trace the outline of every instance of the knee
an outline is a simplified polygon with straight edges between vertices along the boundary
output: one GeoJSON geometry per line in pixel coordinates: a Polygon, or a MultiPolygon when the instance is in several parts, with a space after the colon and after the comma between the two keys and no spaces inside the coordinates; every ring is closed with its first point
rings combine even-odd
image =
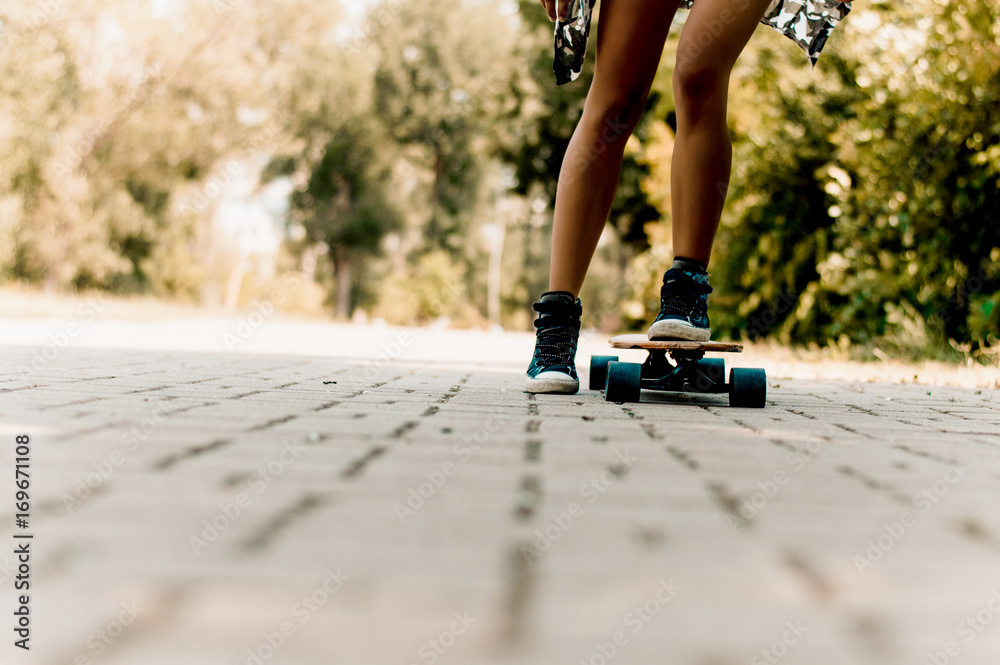
{"type": "Polygon", "coordinates": [[[707,106],[719,102],[728,93],[729,71],[715,63],[708,62],[702,59],[694,59],[683,61],[679,59],[675,68],[672,83],[677,109],[692,112],[697,116],[707,106]]]}
{"type": "Polygon", "coordinates": [[[611,95],[601,96],[588,100],[584,117],[590,132],[606,143],[613,143],[627,140],[634,131],[643,114],[647,94],[642,91],[631,91],[623,90],[611,95]]]}

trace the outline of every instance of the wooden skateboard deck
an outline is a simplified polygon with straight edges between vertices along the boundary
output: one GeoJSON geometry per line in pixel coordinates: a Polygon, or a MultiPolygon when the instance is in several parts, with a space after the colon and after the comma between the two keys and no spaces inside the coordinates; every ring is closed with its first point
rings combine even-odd
{"type": "Polygon", "coordinates": [[[710,341],[706,342],[675,340],[649,340],[645,334],[626,334],[613,337],[609,340],[610,347],[618,349],[636,349],[651,350],[658,349],[670,351],[736,352],[742,352],[743,348],[741,344],[714,342],[710,341]]]}

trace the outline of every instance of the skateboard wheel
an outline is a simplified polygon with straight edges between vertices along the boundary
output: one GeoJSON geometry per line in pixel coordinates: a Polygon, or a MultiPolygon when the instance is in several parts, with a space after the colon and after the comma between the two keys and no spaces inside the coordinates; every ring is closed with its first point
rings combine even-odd
{"type": "Polygon", "coordinates": [[[637,363],[626,363],[614,361],[607,366],[607,379],[605,389],[605,399],[610,402],[639,402],[641,391],[641,379],[642,365],[637,363]]]}
{"type": "MultiPolygon", "coordinates": [[[[715,385],[697,386],[700,390],[707,390],[715,386],[724,387],[725,379],[725,363],[724,359],[718,358],[701,359],[697,362],[699,370],[715,385]]],[[[704,383],[704,381],[699,375],[698,383],[704,383]]]]}
{"type": "Polygon", "coordinates": [[[609,363],[618,361],[618,356],[591,356],[589,380],[589,388],[592,390],[601,390],[606,387],[607,377],[607,370],[609,363]]]}
{"type": "Polygon", "coordinates": [[[730,399],[730,406],[741,408],[764,408],[766,399],[766,377],[765,370],[761,369],[735,368],[730,371],[729,385],[730,399]]]}

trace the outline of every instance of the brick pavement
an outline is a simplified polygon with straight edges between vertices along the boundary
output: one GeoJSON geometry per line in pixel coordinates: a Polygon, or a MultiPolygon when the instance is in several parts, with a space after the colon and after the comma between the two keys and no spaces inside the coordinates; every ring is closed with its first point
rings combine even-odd
{"type": "MultiPolygon", "coordinates": [[[[22,655],[6,628],[2,663],[207,664],[611,663],[716,665],[766,663],[993,664],[1000,662],[1000,404],[997,390],[773,379],[766,410],[732,410],[721,396],[647,396],[640,405],[610,405],[597,393],[533,397],[521,392],[523,368],[509,363],[394,360],[378,368],[357,358],[67,348],[41,371],[25,370],[34,348],[0,347],[1,525],[6,554],[13,525],[12,443],[14,432],[32,435],[33,519],[33,650],[22,655]]],[[[0,567],[5,612],[12,608],[11,569],[0,567]]]]}

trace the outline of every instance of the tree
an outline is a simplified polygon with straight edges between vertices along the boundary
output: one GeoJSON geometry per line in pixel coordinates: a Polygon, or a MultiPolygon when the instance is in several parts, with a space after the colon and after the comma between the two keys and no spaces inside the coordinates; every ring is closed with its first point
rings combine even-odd
{"type": "Polygon", "coordinates": [[[380,254],[382,237],[402,226],[402,219],[392,200],[391,168],[379,152],[382,144],[367,118],[355,118],[344,123],[324,147],[321,156],[314,162],[305,162],[298,167],[309,173],[305,187],[292,195],[292,218],[305,228],[307,241],[323,244],[327,248],[334,267],[337,288],[336,313],[339,318],[348,319],[353,309],[354,289],[358,286],[355,277],[366,258],[380,254]]]}
{"type": "Polygon", "coordinates": [[[842,277],[848,290],[869,295],[865,307],[855,307],[862,331],[875,332],[863,319],[905,318],[913,325],[927,329],[929,343],[940,347],[947,339],[971,352],[997,342],[1000,328],[1000,190],[1000,27],[996,4],[990,0],[967,0],[945,3],[926,1],[891,12],[881,7],[881,22],[856,37],[871,45],[873,55],[859,62],[856,81],[867,92],[854,117],[844,128],[844,135],[856,139],[842,143],[840,159],[847,176],[841,196],[838,250],[848,259],[842,277]]]}
{"type": "Polygon", "coordinates": [[[245,158],[240,148],[256,131],[255,123],[243,121],[243,112],[258,107],[265,94],[253,80],[255,71],[248,61],[255,46],[252,27],[253,9],[247,5],[235,14],[225,2],[216,8],[175,2],[155,17],[119,0],[81,0],[74,8],[74,21],[64,19],[62,5],[24,6],[0,15],[4,48],[0,50],[0,116],[16,129],[13,135],[0,136],[11,216],[8,221],[12,250],[0,258],[0,268],[7,278],[39,282],[52,289],[100,288],[151,292],[170,297],[198,297],[206,258],[198,254],[210,208],[191,211],[191,204],[224,158],[245,158]]]}
{"type": "MultiPolygon", "coordinates": [[[[881,3],[855,9],[832,39],[814,70],[780,36],[763,29],[752,41],[734,71],[731,110],[735,157],[733,178],[713,261],[713,327],[726,336],[776,337],[786,343],[829,343],[841,340],[908,351],[940,349],[948,339],[968,351],[997,342],[1000,244],[996,223],[1000,129],[996,9],[986,0],[941,3],[928,0],[909,6],[881,3]]],[[[662,176],[654,167],[652,190],[663,191],[662,176]]]]}

